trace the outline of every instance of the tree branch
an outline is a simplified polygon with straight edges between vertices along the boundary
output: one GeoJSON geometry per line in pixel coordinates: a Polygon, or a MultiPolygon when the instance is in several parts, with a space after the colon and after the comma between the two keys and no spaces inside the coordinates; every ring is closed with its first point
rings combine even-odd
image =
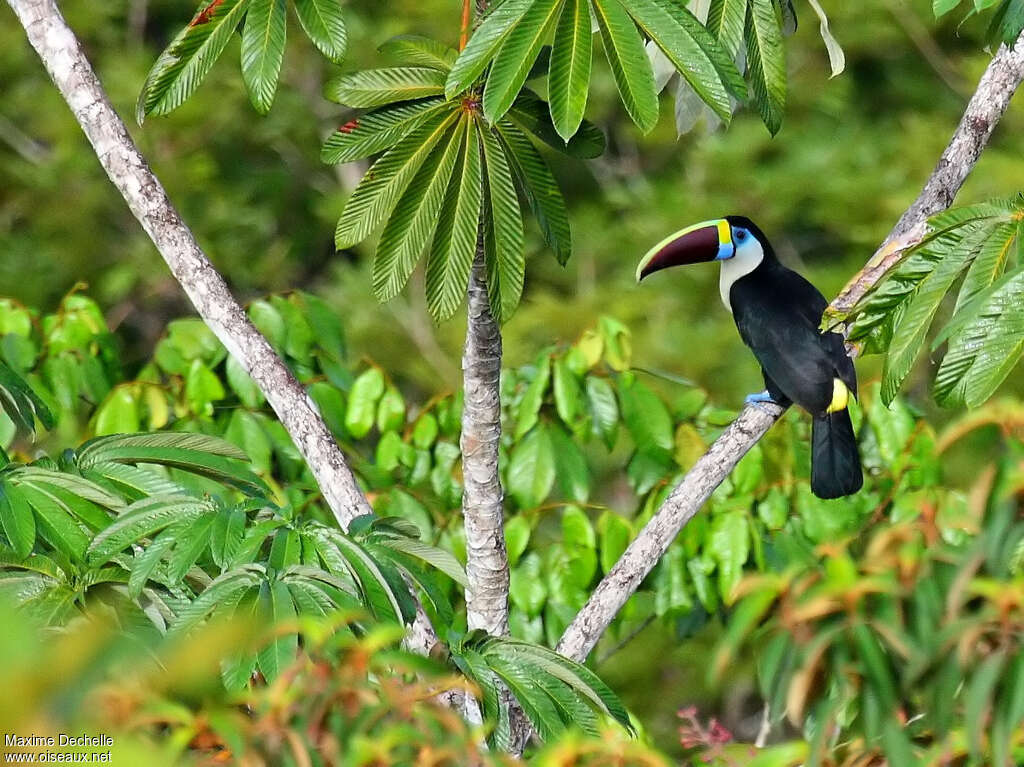
{"type": "Polygon", "coordinates": [[[509,570],[503,528],[503,496],[498,473],[498,450],[501,431],[500,416],[500,375],[502,350],[500,330],[491,313],[486,286],[483,245],[481,237],[472,269],[468,291],[467,329],[463,359],[464,389],[461,442],[464,483],[463,510],[467,550],[467,624],[470,629],[482,629],[493,635],[508,634],[509,570]]]}
{"type": "Polygon", "coordinates": [[[28,39],[86,135],[106,173],[121,194],[197,310],[202,319],[258,385],[310,467],[331,510],[343,528],[355,517],[372,511],[336,443],[305,390],[253,324],[200,247],[136,147],[126,127],[113,108],[75,36],[65,22],[54,0],[7,0],[27,32],[28,39]]]}
{"type": "MultiPolygon", "coordinates": [[[[692,518],[740,460],[785,411],[778,406],[758,407],[748,405],[690,470],[591,595],[562,636],[557,649],[563,655],[583,662],[624,604],[656,564],[684,525],[692,518]]],[[[927,218],[949,206],[983,150],[1017,87],[1024,78],[1024,33],[1012,50],[1002,45],[989,64],[965,110],[959,125],[916,201],[905,212],[877,252],[830,305],[829,312],[840,316],[848,312],[908,249],[921,240],[927,231],[927,218]]]]}

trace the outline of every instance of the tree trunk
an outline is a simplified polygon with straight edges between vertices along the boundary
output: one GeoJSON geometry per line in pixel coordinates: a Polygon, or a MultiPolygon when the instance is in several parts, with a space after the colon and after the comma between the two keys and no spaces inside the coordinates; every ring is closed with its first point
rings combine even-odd
{"type": "Polygon", "coordinates": [[[493,635],[508,634],[509,570],[503,530],[503,496],[498,471],[498,449],[501,432],[500,415],[500,380],[502,348],[500,330],[492,315],[487,294],[483,247],[480,241],[469,281],[466,338],[463,357],[464,408],[462,418],[461,446],[464,481],[463,511],[467,550],[467,622],[470,629],[482,629],[493,635]]]}

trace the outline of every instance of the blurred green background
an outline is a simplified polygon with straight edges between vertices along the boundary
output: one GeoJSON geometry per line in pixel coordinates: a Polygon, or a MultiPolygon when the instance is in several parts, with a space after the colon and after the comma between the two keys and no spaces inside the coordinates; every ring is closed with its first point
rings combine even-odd
{"type": "MultiPolygon", "coordinates": [[[[743,110],[728,130],[709,132],[703,124],[677,140],[669,97],[663,97],[661,123],[645,137],[624,116],[602,56],[587,114],[608,134],[609,151],[589,164],[550,156],[570,208],[576,252],[564,269],[544,250],[536,230],[528,232],[528,268],[523,303],[504,330],[507,365],[523,364],[548,343],[572,340],[605,312],[625,321],[633,331],[636,366],[694,380],[727,406],[761,386],[756,364],[742,345],[719,299],[714,266],[671,273],[637,288],[633,278],[636,262],[651,243],[684,224],[730,213],[748,214],[767,232],[783,261],[807,275],[827,296],[834,295],[878,245],[929,175],[990,55],[981,48],[986,19],[933,21],[930,0],[866,0],[856,3],[823,2],[847,57],[847,71],[832,80],[815,19],[807,11],[786,47],[790,80],[787,112],[781,133],[772,140],[756,115],[743,110]]],[[[319,144],[348,114],[322,98],[322,85],[335,68],[314,51],[292,20],[281,85],[271,114],[261,119],[249,106],[238,69],[236,39],[196,95],[172,115],[129,128],[204,248],[242,299],[298,287],[325,297],[345,319],[351,347],[381,364],[416,401],[458,386],[463,322],[432,325],[424,305],[421,273],[398,300],[380,306],[369,291],[372,243],[336,254],[332,232],[343,202],[364,168],[321,165],[319,144]]],[[[48,312],[81,280],[118,327],[128,365],[146,360],[168,320],[191,312],[184,297],[104,173],[6,7],[0,33],[0,292],[48,312]]],[[[129,120],[140,86],[157,53],[195,9],[192,0],[112,0],[104,3],[66,2],[62,6],[120,113],[129,120]]],[[[701,637],[678,649],[672,638],[654,629],[599,669],[641,717],[671,737],[672,710],[704,695],[701,637]],[[661,667],[646,663],[653,653],[663,654],[661,667]]],[[[460,4],[452,0],[349,1],[349,54],[345,68],[373,65],[379,42],[409,31],[456,42],[460,4]]],[[[1015,193],[1024,177],[1024,105],[1017,99],[959,198],[961,203],[1015,193]]],[[[931,413],[924,370],[907,387],[914,404],[931,413]]],[[[966,480],[973,464],[951,455],[949,480],[966,480]]],[[[878,373],[878,360],[858,362],[863,381],[878,373]]],[[[1006,387],[1021,394],[1024,386],[1012,376],[1006,387]]],[[[966,441],[965,454],[983,443],[966,441]]]]}

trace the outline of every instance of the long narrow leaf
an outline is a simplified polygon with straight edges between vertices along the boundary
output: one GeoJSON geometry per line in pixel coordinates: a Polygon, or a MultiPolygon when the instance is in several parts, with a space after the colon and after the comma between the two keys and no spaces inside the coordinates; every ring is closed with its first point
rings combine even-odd
{"type": "Polygon", "coordinates": [[[753,85],[754,97],[763,121],[772,135],[776,134],[781,126],[786,102],[786,81],[785,58],[781,32],[772,0],[750,0],[746,24],[746,36],[748,71],[753,85]]]}
{"type": "Polygon", "coordinates": [[[603,46],[624,105],[631,118],[644,133],[650,132],[658,120],[658,102],[653,72],[638,30],[618,0],[593,0],[592,5],[602,36],[603,46]]]}
{"type": "Polygon", "coordinates": [[[295,10],[304,31],[317,48],[332,62],[339,63],[344,59],[347,43],[347,32],[339,0],[295,0],[295,10]]]}
{"type": "Polygon", "coordinates": [[[382,54],[389,55],[402,62],[408,64],[433,68],[448,73],[457,59],[458,53],[454,49],[435,40],[417,35],[402,35],[393,38],[382,44],[378,49],[382,54]]]}
{"type": "Polygon", "coordinates": [[[552,45],[548,81],[548,90],[551,118],[558,133],[567,143],[579,128],[585,111],[591,71],[593,37],[588,0],[565,0],[557,25],[552,45]]]}
{"type": "Polygon", "coordinates": [[[428,308],[435,321],[447,319],[453,315],[460,305],[465,295],[476,249],[479,229],[482,180],[478,131],[466,130],[459,163],[450,183],[428,257],[426,273],[426,291],[428,308]]]}
{"type": "Polygon", "coordinates": [[[325,90],[325,96],[332,101],[352,107],[375,107],[396,102],[416,99],[443,94],[445,74],[429,67],[395,67],[360,71],[339,77],[329,82],[325,90]]]}
{"type": "Polygon", "coordinates": [[[508,34],[532,5],[533,0],[505,0],[491,11],[475,31],[449,73],[445,85],[445,96],[450,99],[470,87],[483,72],[508,34]]]}
{"type": "Polygon", "coordinates": [[[485,167],[484,201],[485,253],[487,272],[487,286],[492,314],[500,324],[509,320],[518,305],[523,289],[525,270],[523,220],[509,162],[499,140],[488,126],[479,121],[478,126],[484,151],[485,167]]]}
{"type": "Polygon", "coordinates": [[[715,38],[731,58],[735,58],[740,49],[743,39],[745,21],[748,0],[711,0],[706,26],[708,30],[715,38]]]}
{"type": "Polygon", "coordinates": [[[285,0],[250,0],[243,27],[241,53],[241,66],[242,74],[251,102],[258,112],[264,114],[268,112],[273,102],[277,87],[285,46],[287,21],[285,0]]]}

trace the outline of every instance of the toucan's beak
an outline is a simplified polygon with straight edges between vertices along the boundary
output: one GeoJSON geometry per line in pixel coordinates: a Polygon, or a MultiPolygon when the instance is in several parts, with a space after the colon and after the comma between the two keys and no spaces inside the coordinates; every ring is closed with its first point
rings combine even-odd
{"type": "Polygon", "coordinates": [[[717,219],[696,224],[670,235],[656,245],[643,257],[638,266],[636,276],[638,282],[652,273],[669,267],[731,258],[735,253],[735,247],[732,241],[731,226],[726,219],[717,219]]]}

